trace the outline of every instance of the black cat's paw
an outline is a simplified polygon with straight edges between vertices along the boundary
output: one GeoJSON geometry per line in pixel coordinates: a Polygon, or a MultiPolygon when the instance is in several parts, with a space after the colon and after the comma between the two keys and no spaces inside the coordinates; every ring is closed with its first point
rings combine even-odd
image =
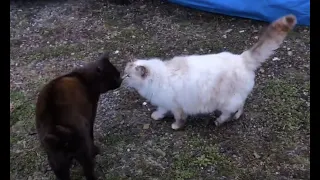
{"type": "Polygon", "coordinates": [[[94,145],[93,146],[93,155],[94,157],[99,154],[100,154],[100,148],[98,146],[94,145]]]}

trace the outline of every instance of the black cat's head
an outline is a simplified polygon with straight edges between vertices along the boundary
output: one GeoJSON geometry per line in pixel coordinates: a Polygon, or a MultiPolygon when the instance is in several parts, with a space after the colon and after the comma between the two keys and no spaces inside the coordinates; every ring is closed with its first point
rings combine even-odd
{"type": "Polygon", "coordinates": [[[80,74],[82,74],[81,75],[91,87],[89,88],[94,88],[94,89],[99,91],[99,93],[104,93],[110,90],[112,90],[116,89],[120,87],[122,82],[122,78],[119,71],[118,70],[109,60],[109,58],[108,53],[104,53],[99,59],[94,62],[88,64],[82,68],[79,69],[73,72],[76,72],[80,74]]]}

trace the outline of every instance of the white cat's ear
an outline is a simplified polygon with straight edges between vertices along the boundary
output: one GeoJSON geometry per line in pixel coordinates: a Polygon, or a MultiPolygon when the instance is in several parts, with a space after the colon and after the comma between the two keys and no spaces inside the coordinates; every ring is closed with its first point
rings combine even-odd
{"type": "Polygon", "coordinates": [[[147,68],[144,66],[139,65],[141,66],[136,66],[135,68],[138,73],[139,73],[142,78],[143,76],[143,78],[147,76],[148,72],[147,68]]]}

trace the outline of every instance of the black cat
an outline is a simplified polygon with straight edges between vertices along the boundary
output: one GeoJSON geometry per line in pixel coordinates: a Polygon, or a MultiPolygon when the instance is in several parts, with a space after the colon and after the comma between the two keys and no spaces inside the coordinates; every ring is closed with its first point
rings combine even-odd
{"type": "Polygon", "coordinates": [[[59,77],[49,82],[41,91],[38,97],[36,108],[36,126],[41,144],[47,154],[49,163],[57,178],[61,180],[70,180],[70,168],[72,159],[76,159],[83,168],[84,174],[87,180],[92,180],[96,179],[94,171],[94,158],[99,152],[98,147],[94,145],[93,128],[97,106],[100,94],[105,93],[109,90],[113,90],[120,87],[122,80],[119,71],[110,63],[107,53],[100,58],[100,59],[81,68],[75,70],[68,74],[59,77]]]}

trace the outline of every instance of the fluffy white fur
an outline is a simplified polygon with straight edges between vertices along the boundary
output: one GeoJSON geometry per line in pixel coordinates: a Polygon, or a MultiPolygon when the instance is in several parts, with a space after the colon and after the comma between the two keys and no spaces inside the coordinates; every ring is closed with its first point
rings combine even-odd
{"type": "Polygon", "coordinates": [[[129,87],[136,89],[140,95],[159,108],[150,116],[155,120],[159,120],[163,118],[167,112],[171,111],[174,115],[175,121],[172,125],[172,129],[179,129],[184,125],[188,115],[194,115],[202,113],[210,113],[216,110],[221,111],[221,115],[215,122],[216,125],[220,125],[232,118],[237,119],[241,116],[246,99],[254,87],[255,71],[281,44],[289,31],[296,25],[296,17],[291,15],[280,18],[268,26],[267,30],[262,35],[257,43],[250,49],[238,55],[226,52],[216,54],[181,56],[177,56],[172,59],[167,61],[163,61],[157,58],[145,60],[140,59],[133,62],[128,63],[125,69],[124,83],[129,87]]]}

